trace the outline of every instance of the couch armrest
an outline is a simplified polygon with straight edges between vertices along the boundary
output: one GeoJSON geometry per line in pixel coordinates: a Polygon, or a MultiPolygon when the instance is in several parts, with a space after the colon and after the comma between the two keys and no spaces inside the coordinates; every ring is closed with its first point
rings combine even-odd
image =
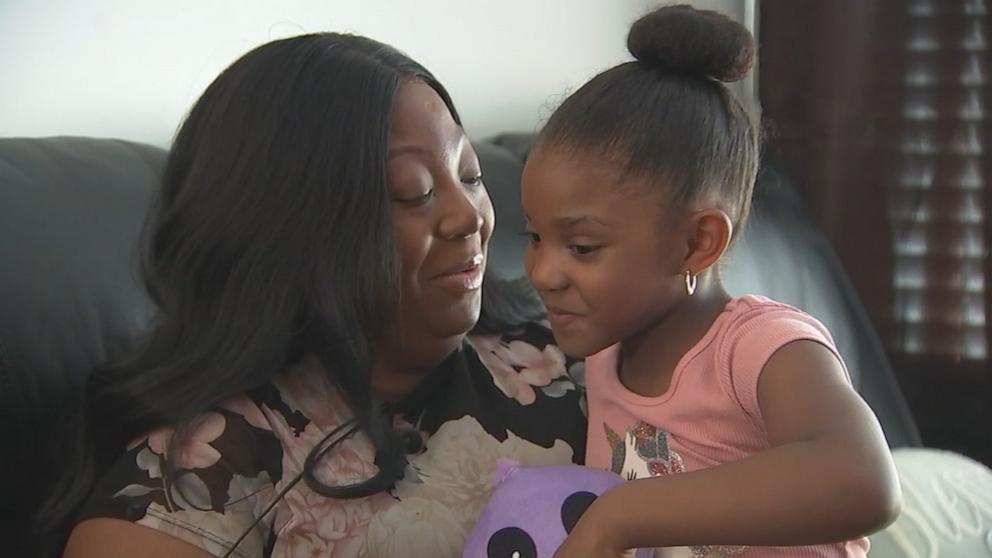
{"type": "Polygon", "coordinates": [[[871,536],[871,558],[902,558],[985,557],[992,556],[992,470],[977,462],[954,452],[915,448],[901,448],[893,452],[903,493],[903,509],[896,521],[887,528],[871,536]]]}

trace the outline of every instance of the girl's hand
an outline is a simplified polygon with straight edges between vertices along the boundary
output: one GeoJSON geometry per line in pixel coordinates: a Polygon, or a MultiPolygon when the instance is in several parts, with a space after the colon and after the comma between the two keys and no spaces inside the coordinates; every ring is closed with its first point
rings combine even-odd
{"type": "Polygon", "coordinates": [[[554,554],[554,558],[625,558],[633,555],[632,553],[624,552],[620,552],[603,549],[598,549],[587,546],[580,543],[572,543],[571,535],[565,542],[554,554]]]}
{"type": "Polygon", "coordinates": [[[634,550],[626,550],[611,549],[607,547],[601,547],[591,546],[584,543],[575,538],[573,532],[556,552],[553,558],[634,558],[634,550]]]}
{"type": "Polygon", "coordinates": [[[591,507],[578,523],[554,555],[554,558],[631,558],[635,555],[633,550],[628,551],[622,548],[611,534],[606,522],[597,521],[591,507]]]}

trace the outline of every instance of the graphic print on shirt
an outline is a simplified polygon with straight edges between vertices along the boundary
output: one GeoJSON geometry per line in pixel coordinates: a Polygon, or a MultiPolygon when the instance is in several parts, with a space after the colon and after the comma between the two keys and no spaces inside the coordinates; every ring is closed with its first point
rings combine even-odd
{"type": "MultiPolygon", "coordinates": [[[[622,437],[607,424],[603,423],[604,431],[611,449],[611,471],[629,480],[648,478],[685,472],[685,465],[681,455],[669,447],[667,431],[643,422],[638,422],[628,429],[622,437]]],[[[727,558],[741,555],[749,549],[745,546],[713,545],[699,545],[697,546],[665,549],[656,555],[668,558],[727,558]]]]}
{"type": "Polygon", "coordinates": [[[669,448],[667,432],[645,422],[638,422],[621,436],[607,424],[602,424],[611,449],[611,470],[629,480],[685,472],[683,457],[669,448]]]}

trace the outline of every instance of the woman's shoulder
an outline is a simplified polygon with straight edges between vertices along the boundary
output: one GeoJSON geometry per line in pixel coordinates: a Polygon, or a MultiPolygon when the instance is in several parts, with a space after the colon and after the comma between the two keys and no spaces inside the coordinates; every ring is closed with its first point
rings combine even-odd
{"type": "Polygon", "coordinates": [[[260,513],[275,496],[276,488],[284,478],[284,453],[293,451],[292,441],[314,421],[299,404],[300,394],[318,384],[305,370],[291,368],[271,382],[249,391],[231,396],[195,418],[179,431],[171,427],[158,428],[132,441],[104,473],[78,515],[77,522],[97,518],[114,518],[136,523],[185,541],[216,555],[223,554],[237,539],[248,533],[238,547],[238,555],[259,556],[274,536],[270,517],[259,518],[260,513]]]}
{"type": "Polygon", "coordinates": [[[537,402],[540,397],[561,398],[573,390],[577,396],[584,393],[584,364],[582,360],[569,357],[556,345],[551,331],[544,323],[532,322],[498,333],[478,333],[469,335],[466,340],[467,349],[478,357],[476,369],[488,373],[493,383],[504,395],[522,405],[529,405],[537,402]]]}

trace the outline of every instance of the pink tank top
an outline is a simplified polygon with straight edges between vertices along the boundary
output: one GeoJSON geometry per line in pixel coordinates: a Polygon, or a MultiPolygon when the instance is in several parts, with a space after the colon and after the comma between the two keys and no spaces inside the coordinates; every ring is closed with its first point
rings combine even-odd
{"type": "MultiPolygon", "coordinates": [[[[668,390],[660,396],[644,397],[628,390],[620,383],[617,371],[619,346],[615,345],[589,357],[586,362],[589,414],[589,425],[586,460],[588,466],[611,470],[627,478],[642,478],[696,470],[740,459],[770,448],[757,398],[758,379],[765,364],[778,349],[793,341],[812,340],[821,343],[840,357],[826,328],[814,318],[791,306],[756,296],[744,296],[731,301],[699,342],[681,358],[674,371],[668,390]]],[[[726,556],[761,557],[865,557],[868,550],[868,539],[862,538],[838,544],[797,547],[719,547],[693,548],[690,556],[721,558],[726,556]]]]}

